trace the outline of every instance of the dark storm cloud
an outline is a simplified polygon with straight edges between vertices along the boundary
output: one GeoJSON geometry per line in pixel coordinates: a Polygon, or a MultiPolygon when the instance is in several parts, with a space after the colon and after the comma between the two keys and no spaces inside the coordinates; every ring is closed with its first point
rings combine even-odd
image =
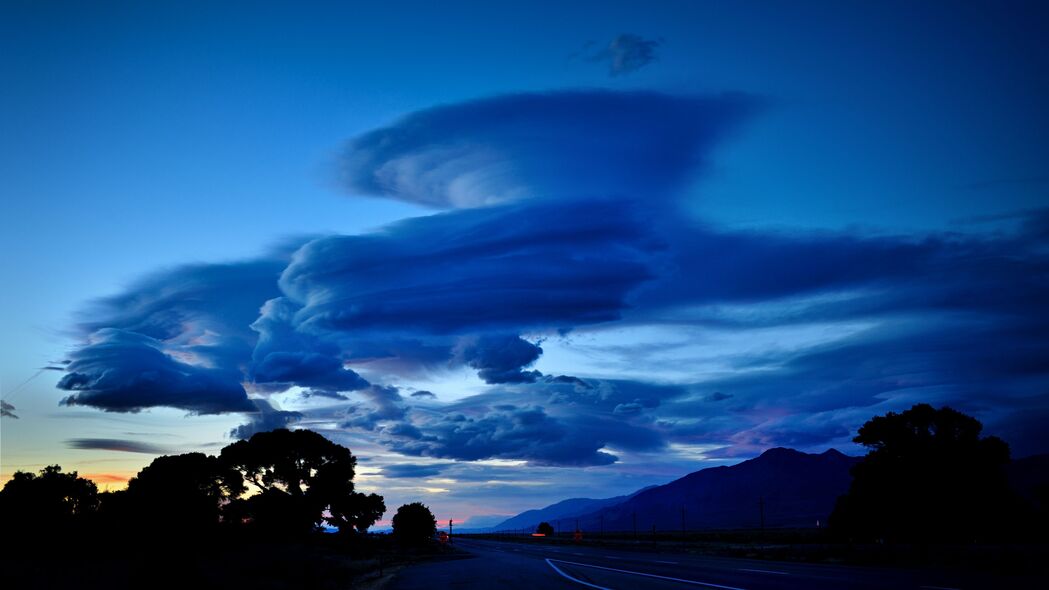
{"type": "Polygon", "coordinates": [[[69,448],[85,450],[103,450],[136,453],[153,454],[158,455],[170,452],[162,447],[156,445],[130,440],[120,439],[78,438],[65,441],[65,443],[69,448]]]}
{"type": "Polygon", "coordinates": [[[337,398],[343,397],[340,392],[353,391],[368,387],[369,383],[355,372],[345,367],[338,346],[312,335],[294,330],[291,321],[297,307],[284,298],[275,298],[265,303],[261,310],[260,316],[250,327],[260,335],[252,354],[253,362],[249,371],[250,380],[258,390],[269,392],[281,392],[293,386],[308,388],[311,394],[337,398]]]}
{"type": "Polygon", "coordinates": [[[575,383],[539,381],[529,384],[508,385],[421,413],[407,413],[402,421],[386,426],[381,430],[383,444],[402,454],[461,460],[498,459],[523,460],[535,465],[566,466],[607,465],[617,459],[606,447],[629,451],[649,451],[662,449],[667,443],[658,428],[642,414],[659,406],[661,398],[669,399],[685,394],[685,388],[673,386],[657,386],[626,381],[594,381],[592,389],[580,391],[575,383]],[[625,403],[636,404],[636,409],[626,413],[615,410],[625,403]],[[623,402],[626,398],[638,401],[623,402]]]}
{"type": "Polygon", "coordinates": [[[514,335],[484,335],[474,339],[468,340],[460,344],[458,355],[464,364],[478,370],[478,376],[488,384],[534,382],[541,374],[537,371],[523,371],[522,368],[530,365],[536,361],[542,353],[541,347],[514,335]]]}
{"type": "Polygon", "coordinates": [[[637,35],[624,33],[617,36],[603,49],[592,53],[584,58],[589,61],[608,64],[609,76],[617,76],[630,73],[639,70],[657,59],[656,50],[662,44],[662,40],[649,40],[637,35]]]}
{"type": "Polygon", "coordinates": [[[184,363],[162,351],[160,342],[148,336],[106,327],[95,332],[90,343],[73,352],[66,373],[56,385],[61,389],[74,392],[62,400],[63,405],[82,405],[115,412],[136,412],[146,408],[163,406],[182,409],[199,414],[251,411],[253,407],[240,383],[241,375],[234,369],[212,368],[184,363]]]}
{"type": "Polygon", "coordinates": [[[242,440],[250,438],[254,434],[287,427],[303,418],[303,414],[293,411],[278,410],[268,401],[261,399],[251,400],[255,407],[255,411],[249,414],[250,422],[239,426],[230,431],[230,436],[235,439],[242,440]]]}
{"type": "Polygon", "coordinates": [[[422,428],[423,436],[419,438],[404,437],[387,442],[391,449],[405,454],[465,460],[497,458],[510,459],[523,459],[539,464],[576,465],[599,465],[613,463],[617,457],[600,450],[600,445],[591,440],[584,440],[578,432],[571,432],[563,422],[550,417],[542,407],[531,406],[522,408],[493,410],[477,417],[452,412],[428,423],[422,428]]]}
{"type": "Polygon", "coordinates": [[[398,222],[381,233],[325,238],[311,242],[298,251],[281,277],[281,287],[301,308],[293,317],[307,331],[377,332],[380,336],[443,334],[556,326],[571,326],[617,319],[625,305],[625,294],[652,276],[646,264],[660,244],[642,224],[646,216],[629,203],[614,201],[589,201],[525,206],[517,205],[452,212],[398,222]]]}
{"type": "Polygon", "coordinates": [[[241,384],[244,379],[241,367],[249,363],[257,335],[250,328],[263,302],[280,294],[276,281],[294,247],[290,242],[263,258],[241,262],[186,265],[158,272],[130,285],[120,294],[92,302],[82,314],[76,330],[82,342],[60,370],[68,372],[58,383],[59,388],[76,392],[63,400],[65,405],[84,405],[115,412],[132,412],[152,407],[173,407],[204,414],[254,410],[241,384]]]}
{"type": "Polygon", "coordinates": [[[694,175],[704,162],[705,152],[756,108],[755,99],[739,95],[712,97],[682,97],[646,92],[621,93],[591,90],[583,91],[509,95],[432,108],[409,115],[387,127],[359,136],[350,143],[341,162],[344,184],[354,194],[382,196],[442,208],[479,206],[520,199],[623,195],[646,199],[660,199],[694,175]]]}

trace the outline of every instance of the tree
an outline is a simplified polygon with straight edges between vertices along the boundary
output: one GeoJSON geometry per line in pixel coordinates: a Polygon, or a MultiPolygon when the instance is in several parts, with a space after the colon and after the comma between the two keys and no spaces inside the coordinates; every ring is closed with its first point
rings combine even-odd
{"type": "Polygon", "coordinates": [[[127,507],[138,513],[149,514],[169,530],[176,529],[195,529],[219,524],[220,505],[237,498],[244,493],[245,487],[239,472],[221,462],[218,458],[200,453],[188,453],[180,455],[158,457],[128,482],[127,495],[127,507]]]}
{"type": "Polygon", "coordinates": [[[421,545],[433,539],[436,531],[436,519],[428,507],[421,503],[416,502],[400,506],[392,520],[394,535],[398,542],[406,546],[421,545]]]}
{"type": "Polygon", "coordinates": [[[547,522],[542,522],[537,526],[536,532],[543,535],[550,536],[555,534],[555,528],[547,522]]]}
{"type": "Polygon", "coordinates": [[[340,532],[346,532],[355,531],[359,533],[365,533],[387,510],[382,496],[373,493],[367,495],[355,492],[349,495],[333,500],[329,507],[330,515],[327,519],[330,524],[339,528],[340,532]]]}
{"type": "Polygon", "coordinates": [[[853,441],[870,449],[863,460],[852,469],[853,481],[847,494],[839,499],[831,519],[831,528],[839,534],[853,539],[898,541],[975,540],[999,534],[1006,523],[1012,500],[1005,473],[1009,457],[1008,445],[996,436],[981,437],[982,425],[978,420],[947,407],[936,409],[926,404],[919,404],[906,411],[873,418],[862,426],[853,441]]]}
{"type": "Polygon", "coordinates": [[[0,512],[3,516],[5,527],[24,532],[38,531],[43,532],[52,529],[68,527],[95,513],[99,503],[97,487],[92,481],[79,477],[77,472],[63,473],[59,465],[51,465],[42,469],[39,475],[28,472],[17,471],[0,491],[0,512]]]}
{"type": "Polygon", "coordinates": [[[279,429],[255,434],[249,439],[236,442],[222,449],[220,459],[223,465],[234,470],[259,493],[253,496],[231,503],[227,510],[230,520],[249,520],[258,527],[282,534],[306,533],[315,528],[324,518],[324,511],[331,511],[338,527],[359,527],[377,507],[376,501],[354,491],[353,478],[355,473],[356,459],[349,450],[312,431],[279,429]]]}

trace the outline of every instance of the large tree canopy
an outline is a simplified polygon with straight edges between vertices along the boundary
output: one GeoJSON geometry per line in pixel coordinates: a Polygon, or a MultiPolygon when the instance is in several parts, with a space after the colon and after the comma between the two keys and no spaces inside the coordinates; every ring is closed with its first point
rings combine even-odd
{"type": "Polygon", "coordinates": [[[39,475],[28,472],[17,471],[0,492],[0,512],[3,516],[5,526],[15,530],[27,530],[31,528],[45,531],[51,527],[66,525],[93,513],[97,508],[99,500],[96,486],[92,481],[79,477],[77,472],[63,473],[59,465],[51,465],[42,469],[39,475]]]}
{"type": "Polygon", "coordinates": [[[867,540],[914,541],[935,540],[970,541],[984,539],[1000,534],[1008,524],[1008,514],[1013,504],[1004,469],[1009,461],[1009,446],[996,436],[981,437],[982,425],[978,420],[947,407],[936,409],[926,404],[919,404],[906,411],[873,418],[861,427],[854,441],[870,449],[864,460],[853,468],[853,481],[848,493],[838,501],[831,523],[835,530],[851,538],[867,540]]]}
{"type": "Polygon", "coordinates": [[[169,528],[191,528],[218,524],[220,505],[243,495],[245,488],[240,473],[222,463],[218,458],[200,453],[189,453],[180,455],[158,457],[129,481],[126,495],[133,510],[153,514],[169,528]]]}
{"type": "Polygon", "coordinates": [[[281,532],[303,532],[318,526],[328,513],[330,522],[342,531],[365,530],[386,510],[380,496],[355,493],[353,481],[356,459],[349,450],[312,431],[279,429],[255,434],[249,439],[236,442],[224,448],[220,456],[221,462],[236,472],[260,493],[234,503],[228,508],[231,518],[249,519],[261,527],[281,532]]]}

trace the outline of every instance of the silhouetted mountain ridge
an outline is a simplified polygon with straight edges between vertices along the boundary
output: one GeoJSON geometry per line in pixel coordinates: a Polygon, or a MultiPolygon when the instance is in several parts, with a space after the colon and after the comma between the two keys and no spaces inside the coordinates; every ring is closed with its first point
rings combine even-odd
{"type": "Polygon", "coordinates": [[[541,522],[550,522],[572,518],[621,503],[638,494],[658,486],[648,486],[632,494],[603,499],[579,498],[573,498],[552,504],[540,509],[534,509],[523,512],[491,528],[498,531],[525,529],[533,529],[541,522]]]}
{"type": "Polygon", "coordinates": [[[541,520],[578,518],[580,526],[584,531],[631,531],[636,527],[640,532],[650,532],[653,525],[659,530],[759,527],[762,523],[762,511],[766,527],[815,527],[818,523],[825,525],[838,497],[847,491],[851,481],[850,468],[861,460],[832,449],[815,455],[786,448],[773,448],[752,459],[733,465],[702,469],[664,485],[647,488],[625,497],[591,501],[601,505],[570,500],[536,511],[525,512],[497,526],[496,531],[533,527],[541,520]]]}

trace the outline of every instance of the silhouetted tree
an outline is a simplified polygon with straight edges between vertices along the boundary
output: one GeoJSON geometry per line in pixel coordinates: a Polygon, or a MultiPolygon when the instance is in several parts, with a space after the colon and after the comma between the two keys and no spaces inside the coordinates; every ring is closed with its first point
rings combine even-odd
{"type": "Polygon", "coordinates": [[[400,506],[392,519],[393,533],[398,542],[406,546],[414,546],[423,544],[433,539],[436,531],[436,519],[428,507],[421,503],[417,502],[400,506]]]}
{"type": "Polygon", "coordinates": [[[542,522],[537,526],[536,532],[545,535],[549,536],[554,535],[555,531],[554,527],[547,522],[542,522]]]}
{"type": "Polygon", "coordinates": [[[873,418],[862,426],[853,440],[871,450],[862,461],[852,469],[853,481],[847,494],[839,499],[830,523],[833,530],[843,536],[859,540],[915,541],[949,540],[956,542],[983,539],[1000,533],[1007,520],[1012,501],[1004,469],[1009,460],[1008,444],[996,437],[980,437],[982,426],[978,420],[947,407],[936,409],[926,404],[919,404],[906,411],[873,418]]]}
{"type": "Polygon", "coordinates": [[[355,492],[349,495],[333,500],[329,506],[330,515],[326,520],[331,524],[339,528],[340,532],[346,532],[355,531],[359,533],[365,533],[387,510],[382,496],[373,493],[367,495],[355,492]]]}
{"type": "Polygon", "coordinates": [[[248,520],[260,528],[283,534],[304,533],[314,529],[323,519],[325,510],[331,510],[337,527],[355,527],[366,522],[368,515],[375,510],[375,501],[354,492],[353,479],[355,472],[356,459],[349,450],[312,431],[279,429],[255,434],[249,439],[236,442],[224,448],[219,456],[222,464],[234,470],[260,493],[231,503],[227,508],[228,519],[235,521],[248,520]]]}
{"type": "Polygon", "coordinates": [[[127,499],[130,508],[136,512],[147,511],[151,516],[151,521],[170,530],[183,530],[214,526],[219,522],[220,505],[238,497],[246,490],[239,472],[221,462],[218,458],[200,453],[189,453],[180,455],[158,457],[128,482],[127,499]]]}
{"type": "Polygon", "coordinates": [[[59,465],[50,465],[41,470],[39,475],[20,471],[16,472],[0,491],[0,509],[5,529],[25,533],[36,531],[47,531],[51,533],[77,523],[92,515],[98,508],[98,496],[97,487],[92,481],[79,477],[77,472],[63,473],[59,465]]]}

